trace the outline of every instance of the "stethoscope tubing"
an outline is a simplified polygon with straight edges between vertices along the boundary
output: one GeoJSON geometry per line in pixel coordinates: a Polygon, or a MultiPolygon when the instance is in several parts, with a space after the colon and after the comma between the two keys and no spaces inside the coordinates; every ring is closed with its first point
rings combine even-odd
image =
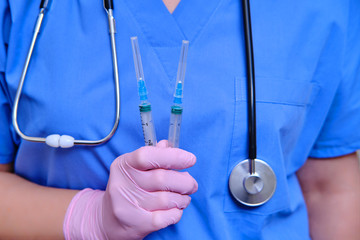
{"type": "Polygon", "coordinates": [[[22,92],[22,90],[27,73],[28,68],[32,55],[36,42],[42,23],[45,14],[44,1],[42,1],[40,11],[38,15],[32,39],[27,55],[21,76],[16,93],[14,101],[14,104],[12,114],[12,121],[15,131],[19,134],[22,139],[33,142],[45,142],[46,138],[36,137],[31,137],[24,134],[20,129],[18,125],[17,118],[19,100],[22,92]]]}
{"type": "Polygon", "coordinates": [[[249,144],[248,148],[249,152],[250,168],[250,174],[255,174],[255,160],[257,157],[257,151],[256,128],[256,108],[255,85],[255,69],[253,47],[252,30],[251,23],[251,19],[250,4],[249,0],[242,0],[243,17],[244,29],[245,47],[246,57],[247,81],[247,95],[248,121],[248,134],[249,144]]]}

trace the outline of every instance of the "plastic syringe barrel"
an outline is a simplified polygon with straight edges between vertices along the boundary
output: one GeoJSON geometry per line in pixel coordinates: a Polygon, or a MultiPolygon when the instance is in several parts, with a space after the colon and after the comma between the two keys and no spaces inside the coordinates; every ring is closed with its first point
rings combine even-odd
{"type": "Polygon", "coordinates": [[[171,109],[170,123],[169,130],[168,141],[169,147],[177,148],[179,147],[180,133],[181,126],[182,120],[182,114],[183,108],[179,106],[173,105],[171,109]]]}
{"type": "Polygon", "coordinates": [[[139,106],[141,119],[142,128],[143,132],[144,140],[146,146],[156,146],[157,141],[155,129],[152,117],[151,106],[150,104],[144,104],[146,105],[141,105],[139,106]]]}

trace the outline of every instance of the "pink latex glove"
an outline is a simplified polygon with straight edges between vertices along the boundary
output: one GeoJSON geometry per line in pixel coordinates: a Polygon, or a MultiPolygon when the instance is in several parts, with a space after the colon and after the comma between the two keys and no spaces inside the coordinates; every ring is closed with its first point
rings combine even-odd
{"type": "Polygon", "coordinates": [[[63,230],[66,239],[141,239],[150,233],[176,223],[181,219],[183,209],[189,205],[191,199],[188,195],[197,191],[197,182],[186,172],[179,172],[171,169],[179,170],[194,166],[196,159],[193,154],[177,148],[167,148],[167,141],[158,142],[157,147],[143,147],[133,152],[122,155],[113,162],[110,168],[110,175],[106,191],[85,189],[76,194],[69,206],[64,221],[63,230]]]}

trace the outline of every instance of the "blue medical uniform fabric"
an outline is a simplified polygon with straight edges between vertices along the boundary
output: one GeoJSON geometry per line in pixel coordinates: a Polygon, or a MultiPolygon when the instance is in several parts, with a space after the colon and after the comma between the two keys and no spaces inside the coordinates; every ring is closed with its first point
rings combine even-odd
{"type": "Polygon", "coordinates": [[[11,132],[11,105],[9,97],[7,93],[8,90],[6,85],[5,78],[6,58],[8,42],[9,35],[11,23],[10,14],[8,10],[8,6],[7,1],[2,1],[0,4],[0,62],[0,140],[0,164],[5,163],[12,162],[16,154],[16,146],[13,140],[13,136],[11,132]]]}
{"type": "MultiPolygon", "coordinates": [[[[42,185],[63,188],[82,189],[87,187],[105,190],[109,174],[109,166],[117,156],[135,150],[144,145],[138,107],[139,101],[130,40],[131,36],[138,36],[145,76],[158,140],[167,139],[170,112],[182,39],[190,40],[184,92],[184,108],[180,142],[180,147],[197,155],[197,165],[187,170],[199,183],[199,191],[192,195],[192,201],[178,224],[149,235],[146,239],[243,239],[268,240],[281,239],[310,240],[306,207],[295,172],[302,166],[308,157],[334,157],[350,153],[360,148],[360,133],[357,129],[360,122],[360,25],[360,2],[355,0],[251,1],[256,80],[258,158],[267,162],[273,169],[277,177],[277,188],[273,197],[268,203],[257,208],[245,208],[234,203],[228,189],[228,178],[233,167],[247,157],[247,103],[245,56],[241,8],[240,1],[228,0],[182,0],[171,16],[161,0],[152,1],[114,0],[114,11],[117,27],[116,37],[121,93],[121,118],[118,130],[108,143],[94,147],[76,147],[69,149],[53,149],[44,144],[23,141],[15,133],[11,123],[11,108],[32,35],[40,1],[7,0],[0,3],[0,115],[0,163],[14,162],[15,172],[26,179],[42,185]]],[[[78,139],[101,139],[111,130],[115,115],[115,94],[107,17],[100,1],[76,0],[53,1],[44,20],[28,71],[18,111],[20,129],[29,136],[45,136],[56,133],[70,135],[78,139]]]]}

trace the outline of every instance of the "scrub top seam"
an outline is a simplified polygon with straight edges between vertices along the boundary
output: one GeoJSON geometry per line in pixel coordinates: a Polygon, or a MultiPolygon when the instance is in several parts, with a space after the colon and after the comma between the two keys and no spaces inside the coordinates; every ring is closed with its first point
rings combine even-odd
{"type": "MultiPolygon", "coordinates": [[[[344,39],[344,45],[342,55],[343,57],[341,63],[341,72],[342,80],[346,79],[347,78],[343,75],[347,75],[344,72],[346,64],[345,58],[346,60],[347,46],[348,45],[347,43],[349,38],[348,34],[345,34],[344,39]]],[[[348,33],[349,26],[350,20],[350,6],[349,6],[347,14],[346,28],[345,33],[348,33]]]]}
{"type": "Polygon", "coordinates": [[[170,74],[171,73],[168,73],[165,69],[165,67],[162,62],[160,58],[160,56],[157,50],[155,49],[157,48],[155,48],[150,45],[150,47],[153,51],[157,58],[162,68],[162,70],[163,70],[170,85],[169,84],[170,88],[172,83],[172,78],[170,74]]]}
{"type": "Polygon", "coordinates": [[[316,143],[316,146],[312,149],[316,150],[327,149],[334,149],[347,147],[351,147],[355,145],[355,147],[358,143],[360,147],[360,140],[357,141],[353,141],[342,144],[334,145],[336,144],[327,144],[325,143],[329,141],[324,141],[316,143]]]}
{"type": "MultiPolygon", "coordinates": [[[[171,13],[169,12],[172,18],[176,24],[176,25],[178,29],[182,34],[184,38],[184,40],[188,40],[190,41],[182,28],[175,17],[173,16],[175,15],[173,15],[177,8],[178,7],[176,7],[173,12],[174,13],[171,13]]],[[[180,1],[178,5],[181,4],[181,1],[180,1]]]]}
{"type": "MultiPolygon", "coordinates": [[[[235,77],[234,80],[234,90],[233,113],[233,125],[231,129],[231,137],[227,159],[228,159],[226,171],[227,177],[231,176],[230,175],[229,173],[231,162],[231,154],[233,150],[234,135],[235,129],[236,113],[237,99],[237,95],[239,91],[241,95],[240,84],[238,84],[238,82],[239,79],[235,77]]],[[[223,210],[225,213],[226,203],[226,197],[223,197],[223,210]]],[[[228,187],[225,191],[225,195],[226,193],[227,190],[229,193],[228,187]]]]}
{"type": "Polygon", "coordinates": [[[6,99],[6,101],[9,105],[10,110],[10,114],[11,116],[13,105],[13,99],[11,98],[10,91],[8,87],[8,85],[6,81],[6,75],[4,72],[3,77],[3,81],[0,81],[0,84],[3,89],[6,99]]]}
{"type": "Polygon", "coordinates": [[[208,26],[210,21],[212,20],[218,11],[219,9],[223,4],[225,0],[220,0],[218,4],[214,9],[213,11],[208,18],[204,24],[196,33],[193,37],[192,39],[189,39],[190,45],[195,43],[197,39],[198,39],[208,26]]]}
{"type": "MultiPolygon", "coordinates": [[[[288,106],[301,107],[306,107],[307,105],[306,103],[302,104],[303,103],[297,103],[281,101],[282,102],[270,101],[260,100],[256,100],[257,103],[259,103],[273,104],[280,105],[288,106]]],[[[242,100],[242,102],[246,102],[246,100],[242,100]]]]}
{"type": "MultiPolygon", "coordinates": [[[[129,16],[131,16],[132,20],[136,25],[138,29],[138,31],[141,35],[142,39],[144,39],[146,43],[156,57],[157,60],[159,65],[161,66],[162,71],[161,71],[164,75],[165,78],[170,79],[168,74],[165,69],[159,57],[157,52],[151,45],[146,35],[143,31],[141,26],[132,13],[132,12],[128,7],[126,3],[124,1],[124,9],[126,8],[127,13],[128,11],[129,16]]],[[[140,48],[141,50],[141,47],[140,48]]]]}
{"type": "MultiPolygon", "coordinates": [[[[137,19],[134,15],[132,10],[131,9],[128,5],[126,1],[123,1],[124,5],[127,9],[128,12],[134,21],[137,25],[139,29],[142,33],[144,37],[148,40],[150,46],[153,47],[150,43],[150,42],[147,36],[142,29],[143,29],[142,25],[137,19]]],[[[170,16],[173,20],[176,25],[176,26],[181,33],[182,33],[182,37],[183,39],[185,38],[186,40],[186,36],[185,36],[183,31],[180,27],[180,26],[176,20],[173,15],[168,12],[171,16],[170,16]]],[[[164,5],[165,9],[166,7],[164,4],[164,3],[160,3],[164,5]]],[[[169,46],[172,47],[178,47],[176,46],[169,46]]]]}
{"type": "Polygon", "coordinates": [[[325,152],[323,151],[320,152],[316,150],[313,153],[309,154],[308,158],[313,158],[321,160],[326,160],[328,159],[340,157],[354,153],[355,153],[360,149],[355,150],[351,148],[345,148],[341,149],[334,149],[336,150],[327,149],[329,150],[325,152]]]}

